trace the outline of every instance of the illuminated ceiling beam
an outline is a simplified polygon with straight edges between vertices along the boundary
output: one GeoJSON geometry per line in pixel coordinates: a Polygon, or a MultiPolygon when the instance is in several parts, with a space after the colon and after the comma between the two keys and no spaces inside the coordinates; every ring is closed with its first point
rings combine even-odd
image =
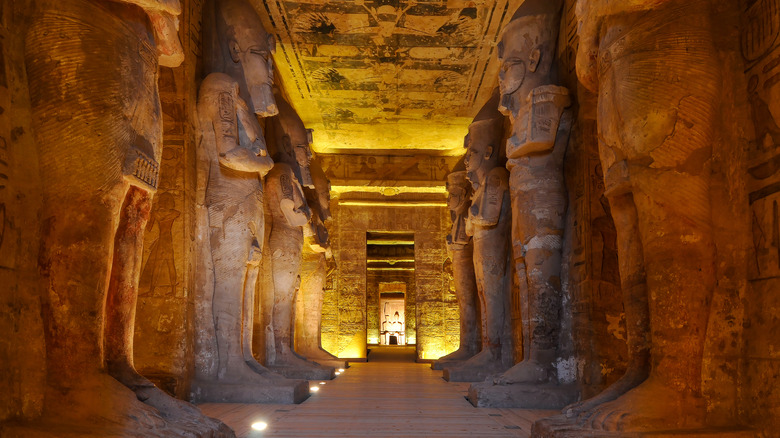
{"type": "Polygon", "coordinates": [[[402,239],[367,239],[367,244],[374,245],[413,245],[415,240],[402,239]]]}
{"type": "Polygon", "coordinates": [[[416,208],[423,207],[446,207],[447,203],[443,201],[439,202],[429,201],[384,201],[362,200],[353,200],[355,201],[346,200],[344,201],[339,201],[339,206],[354,206],[377,207],[399,207],[397,208],[408,207],[416,208]]]}
{"type": "Polygon", "coordinates": [[[435,185],[425,186],[411,186],[407,185],[401,186],[396,186],[382,185],[378,186],[357,184],[333,185],[330,192],[339,195],[345,193],[374,193],[386,196],[394,196],[407,193],[416,194],[432,194],[447,195],[447,190],[444,182],[431,182],[435,185]]]}
{"type": "Polygon", "coordinates": [[[402,263],[414,263],[414,259],[391,258],[368,258],[366,263],[387,263],[391,264],[402,263]]]}
{"type": "Polygon", "coordinates": [[[368,272],[369,271],[414,271],[415,269],[416,268],[410,267],[367,267],[368,272]]]}

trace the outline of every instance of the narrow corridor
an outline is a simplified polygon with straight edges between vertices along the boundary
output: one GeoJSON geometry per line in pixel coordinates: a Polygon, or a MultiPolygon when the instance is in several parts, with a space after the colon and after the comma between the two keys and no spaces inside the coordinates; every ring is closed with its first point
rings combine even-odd
{"type": "Polygon", "coordinates": [[[234,429],[239,437],[471,437],[528,437],[533,420],[556,412],[549,411],[532,411],[517,409],[477,409],[464,399],[469,383],[447,383],[441,377],[441,371],[431,370],[428,364],[391,361],[405,355],[383,350],[372,352],[368,363],[355,363],[334,380],[322,385],[313,380],[310,384],[321,388],[301,405],[204,404],[200,406],[204,413],[222,420],[234,429]],[[252,430],[250,425],[260,421],[268,423],[267,429],[261,432],[252,430]]]}

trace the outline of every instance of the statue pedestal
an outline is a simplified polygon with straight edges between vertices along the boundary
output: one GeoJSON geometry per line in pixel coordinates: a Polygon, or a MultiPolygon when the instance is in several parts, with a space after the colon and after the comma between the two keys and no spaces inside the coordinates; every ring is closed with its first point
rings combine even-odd
{"type": "Polygon", "coordinates": [[[468,392],[468,399],[475,407],[498,408],[554,409],[561,409],[565,406],[578,401],[578,391],[575,385],[539,384],[541,385],[525,384],[496,385],[491,382],[481,382],[470,385],[468,392]]]}
{"type": "Polygon", "coordinates": [[[346,369],[350,367],[348,361],[340,359],[324,359],[322,360],[314,358],[308,357],[309,360],[326,367],[332,367],[336,369],[346,369]]]}
{"type": "Polygon", "coordinates": [[[211,402],[222,403],[262,403],[285,404],[298,404],[309,398],[309,383],[304,380],[274,379],[267,379],[267,384],[213,381],[194,381],[191,388],[192,402],[197,403],[211,402]]]}
{"type": "Polygon", "coordinates": [[[579,426],[574,419],[570,419],[562,415],[558,415],[536,421],[532,427],[531,438],[671,438],[675,437],[694,438],[755,438],[758,432],[744,429],[717,428],[677,430],[644,432],[615,432],[601,431],[579,426]]]}
{"type": "Polygon", "coordinates": [[[500,362],[496,362],[486,365],[470,365],[467,361],[455,365],[451,367],[444,368],[443,373],[444,380],[451,382],[481,382],[493,375],[504,373],[509,367],[503,366],[500,362]]]}
{"type": "Polygon", "coordinates": [[[270,370],[290,379],[321,380],[332,380],[335,376],[335,371],[334,367],[321,365],[315,362],[307,361],[308,365],[269,365],[265,367],[270,370]]]}

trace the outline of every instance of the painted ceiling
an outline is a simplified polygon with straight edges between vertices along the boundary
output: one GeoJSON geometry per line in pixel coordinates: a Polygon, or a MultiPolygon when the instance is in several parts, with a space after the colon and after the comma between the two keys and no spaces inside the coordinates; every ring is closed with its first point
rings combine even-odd
{"type": "Polygon", "coordinates": [[[463,139],[471,120],[497,84],[498,66],[495,47],[499,33],[521,0],[312,0],[308,1],[252,0],[267,27],[277,39],[277,50],[274,59],[286,93],[308,128],[314,129],[314,150],[320,153],[390,153],[415,150],[444,155],[462,155],[463,139]]]}

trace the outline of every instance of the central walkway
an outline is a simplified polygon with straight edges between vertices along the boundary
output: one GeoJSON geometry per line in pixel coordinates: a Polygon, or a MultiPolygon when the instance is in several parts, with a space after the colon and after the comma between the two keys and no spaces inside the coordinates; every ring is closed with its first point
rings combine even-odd
{"type": "Polygon", "coordinates": [[[222,420],[234,429],[239,437],[471,437],[527,437],[532,424],[536,419],[558,413],[554,411],[531,411],[516,409],[476,409],[465,399],[468,383],[447,383],[441,378],[442,372],[431,370],[429,365],[410,362],[391,362],[404,357],[407,350],[402,348],[385,347],[372,352],[367,363],[355,363],[337,378],[321,386],[314,380],[310,384],[321,388],[301,405],[204,404],[200,406],[204,413],[222,420]],[[258,421],[266,422],[269,427],[264,431],[258,432],[251,430],[251,424],[258,421]]]}

